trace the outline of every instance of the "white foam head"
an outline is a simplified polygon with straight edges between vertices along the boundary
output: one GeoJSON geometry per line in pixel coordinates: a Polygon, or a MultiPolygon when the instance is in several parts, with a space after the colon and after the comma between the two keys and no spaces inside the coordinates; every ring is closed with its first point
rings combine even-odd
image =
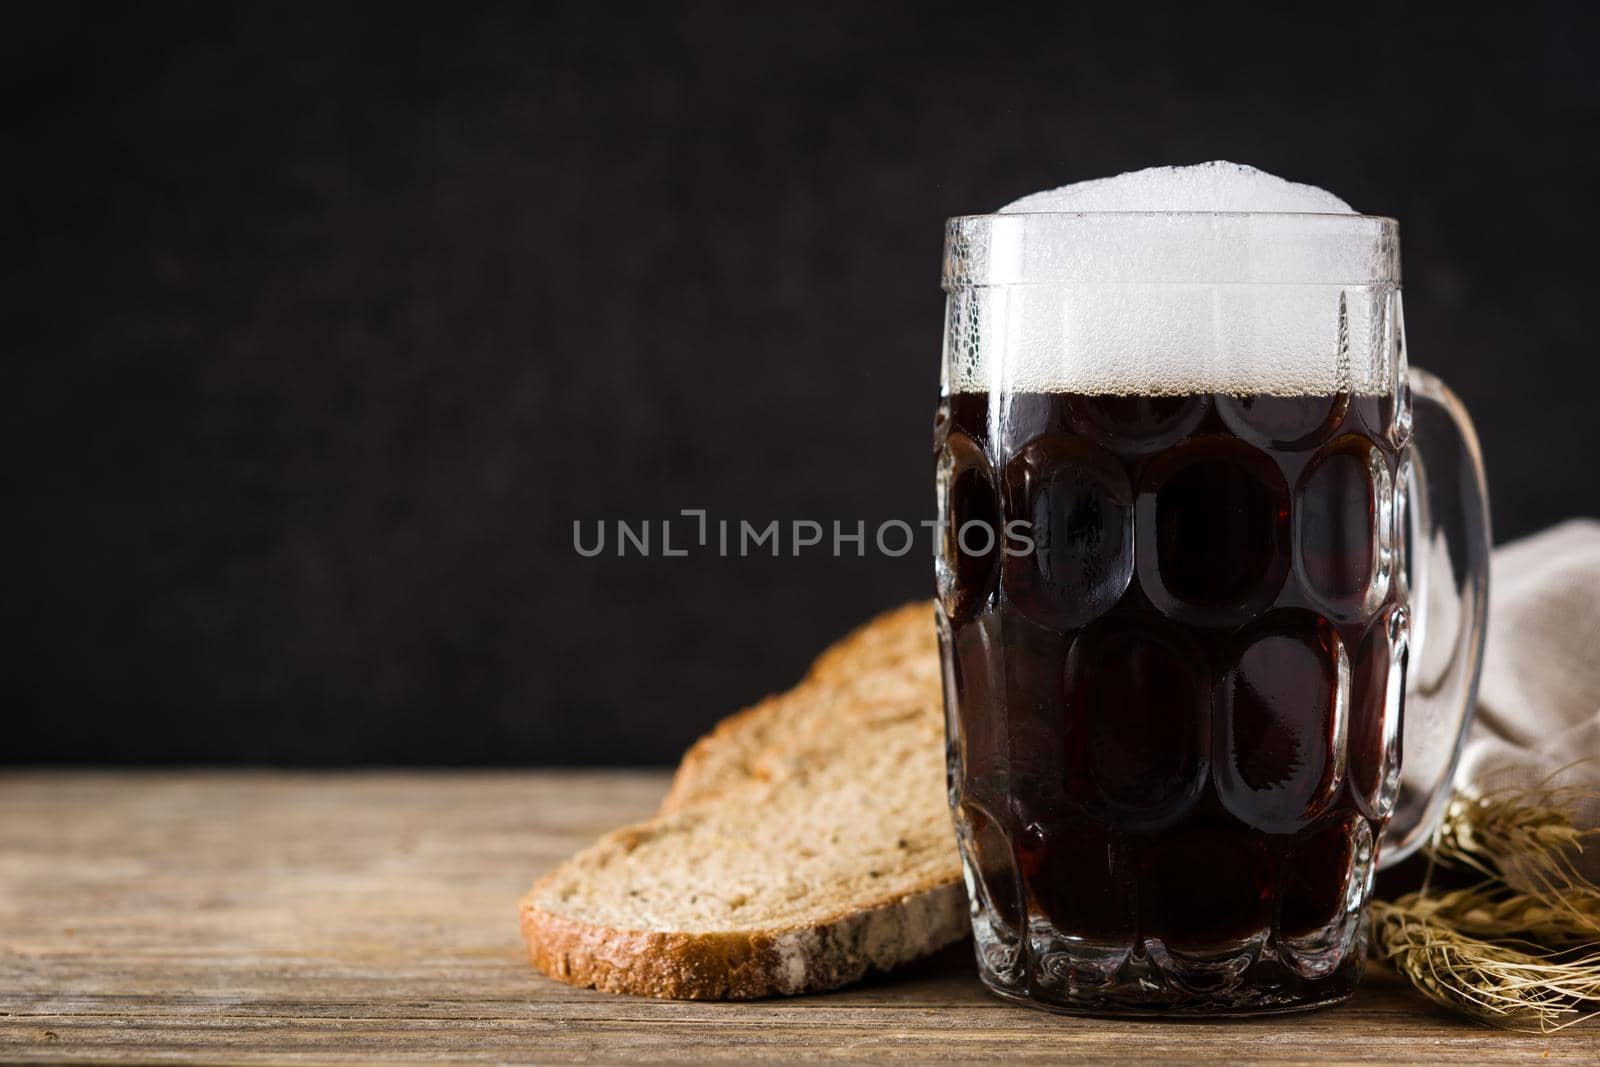
{"type": "Polygon", "coordinates": [[[1251,166],[1220,161],[1187,166],[1154,167],[1110,177],[1084,181],[1025,196],[1001,208],[999,213],[1082,212],[1197,212],[1248,213],[1275,212],[1354,214],[1353,209],[1339,197],[1318,187],[1287,181],[1251,166]]]}
{"type": "Polygon", "coordinates": [[[1286,181],[1251,167],[1219,162],[1187,167],[1161,167],[1070,185],[1021,198],[994,215],[954,218],[947,227],[944,288],[950,293],[946,340],[946,387],[954,391],[1030,391],[1164,395],[1201,392],[1292,395],[1387,391],[1391,386],[1398,325],[1398,236],[1393,220],[1357,215],[1343,200],[1319,188],[1286,181]]]}

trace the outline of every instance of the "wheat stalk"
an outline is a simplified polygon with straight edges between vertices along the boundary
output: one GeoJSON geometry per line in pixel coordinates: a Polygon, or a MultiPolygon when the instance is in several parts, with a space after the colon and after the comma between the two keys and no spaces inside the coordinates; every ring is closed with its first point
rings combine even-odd
{"type": "Polygon", "coordinates": [[[1542,788],[1454,798],[1428,853],[1434,862],[1479,871],[1486,879],[1474,887],[1440,893],[1425,887],[1391,902],[1373,902],[1373,950],[1434,1001],[1483,1021],[1507,1028],[1550,1032],[1593,1017],[1600,1002],[1600,890],[1580,872],[1575,861],[1594,832],[1575,829],[1570,813],[1575,802],[1595,795],[1580,789],[1542,788]],[[1520,890],[1506,883],[1507,875],[1516,877],[1520,890]]]}
{"type": "Polygon", "coordinates": [[[1373,903],[1374,941],[1377,953],[1433,1001],[1497,1026],[1548,1033],[1591,1017],[1581,1009],[1600,998],[1600,951],[1565,953],[1530,947],[1522,950],[1509,940],[1493,940],[1467,935],[1447,922],[1428,916],[1428,909],[1417,905],[1422,894],[1412,893],[1392,902],[1373,903]]]}

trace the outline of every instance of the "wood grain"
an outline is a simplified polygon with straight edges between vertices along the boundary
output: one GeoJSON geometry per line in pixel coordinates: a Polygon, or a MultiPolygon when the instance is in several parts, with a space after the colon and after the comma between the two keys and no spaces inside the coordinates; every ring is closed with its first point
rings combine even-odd
{"type": "Polygon", "coordinates": [[[967,945],[897,974],[831,995],[743,1004],[664,1002],[607,996],[546,980],[528,966],[516,931],[515,900],[535,876],[606,828],[648,814],[666,787],[664,775],[602,772],[284,774],[13,772],[0,776],[0,1061],[249,1063],[595,1061],[903,1058],[923,1061],[973,1058],[1289,1062],[1600,1062],[1600,1034],[1580,1028],[1541,1038],[1480,1028],[1434,1010],[1387,971],[1375,969],[1352,1002],[1321,1012],[1260,1021],[1164,1024],[1059,1017],[1012,1006],[987,995],[975,981],[967,945]]]}

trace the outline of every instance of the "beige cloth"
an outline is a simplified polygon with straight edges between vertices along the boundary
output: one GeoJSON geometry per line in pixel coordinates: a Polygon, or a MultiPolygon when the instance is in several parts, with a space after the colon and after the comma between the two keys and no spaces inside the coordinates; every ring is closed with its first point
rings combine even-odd
{"type": "MultiPolygon", "coordinates": [[[[1497,549],[1492,557],[1486,653],[1475,722],[1455,780],[1458,788],[1471,794],[1541,785],[1588,786],[1600,793],[1600,521],[1578,518],[1497,549]]],[[[1581,828],[1600,828],[1600,798],[1583,801],[1576,814],[1581,828]]],[[[1589,848],[1580,863],[1589,876],[1600,882],[1600,848],[1589,848]]]]}

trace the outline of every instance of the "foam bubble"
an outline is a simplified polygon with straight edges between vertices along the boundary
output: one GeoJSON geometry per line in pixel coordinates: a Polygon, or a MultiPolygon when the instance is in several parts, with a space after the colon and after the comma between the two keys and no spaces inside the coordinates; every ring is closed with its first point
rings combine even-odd
{"type": "Polygon", "coordinates": [[[1220,161],[1187,166],[1154,167],[1110,177],[1084,181],[1025,196],[1001,208],[999,213],[1078,212],[1287,212],[1353,214],[1353,209],[1342,199],[1318,187],[1288,181],[1251,166],[1220,161]]]}
{"type": "Polygon", "coordinates": [[[1162,395],[1193,393],[1316,395],[1338,392],[1383,393],[1392,389],[1399,320],[1397,231],[1392,220],[1357,215],[1343,200],[1320,188],[1293,183],[1248,166],[1219,162],[1186,167],[1160,167],[1061,187],[1016,200],[994,215],[954,219],[947,230],[944,285],[947,291],[946,387],[956,392],[1029,391],[1162,395]]]}

